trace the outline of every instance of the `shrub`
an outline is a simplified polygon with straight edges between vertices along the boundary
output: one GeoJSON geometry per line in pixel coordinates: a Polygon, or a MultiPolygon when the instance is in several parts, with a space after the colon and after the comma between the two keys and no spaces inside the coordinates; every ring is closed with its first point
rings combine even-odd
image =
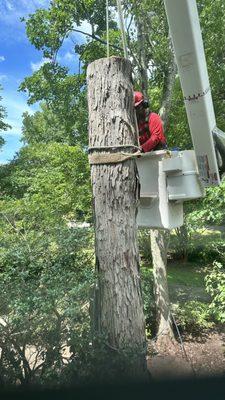
{"type": "Polygon", "coordinates": [[[179,327],[183,331],[194,334],[198,334],[205,330],[213,327],[214,325],[212,313],[209,308],[208,304],[197,301],[190,301],[183,304],[177,304],[173,306],[173,311],[175,319],[179,327]]]}
{"type": "Polygon", "coordinates": [[[7,240],[4,241],[4,246],[0,259],[2,267],[0,277],[0,349],[1,353],[0,364],[1,375],[0,380],[1,385],[34,384],[53,386],[62,383],[64,369],[79,355],[81,360],[90,340],[89,300],[91,287],[94,281],[92,258],[88,252],[92,250],[92,233],[84,231],[59,227],[49,236],[41,237],[38,243],[38,236],[35,237],[35,246],[30,231],[23,243],[14,238],[13,244],[16,251],[12,253],[12,246],[7,246],[7,240]]]}
{"type": "Polygon", "coordinates": [[[225,269],[222,263],[215,261],[214,261],[212,270],[208,274],[205,279],[207,292],[211,295],[212,299],[212,301],[210,305],[210,309],[214,315],[217,321],[224,323],[225,321],[225,269]]]}
{"type": "Polygon", "coordinates": [[[139,249],[142,260],[143,259],[150,263],[152,259],[151,250],[150,231],[149,229],[140,229],[138,232],[138,237],[139,249]]]}

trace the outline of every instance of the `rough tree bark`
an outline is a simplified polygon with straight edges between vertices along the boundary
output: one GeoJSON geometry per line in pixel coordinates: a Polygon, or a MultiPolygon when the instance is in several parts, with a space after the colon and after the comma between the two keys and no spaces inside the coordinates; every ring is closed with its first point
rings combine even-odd
{"type": "MultiPolygon", "coordinates": [[[[93,165],[91,169],[95,218],[96,252],[96,269],[98,277],[98,282],[95,293],[94,309],[95,319],[94,323],[97,334],[103,335],[106,345],[111,352],[111,357],[116,359],[119,354],[120,365],[127,365],[123,372],[126,378],[131,377],[146,379],[146,348],[145,325],[140,285],[139,264],[139,255],[138,251],[136,217],[139,193],[139,188],[135,160],[129,160],[123,163],[113,164],[93,165]],[[129,353],[131,357],[125,357],[129,353]]],[[[133,106],[133,90],[131,74],[131,65],[129,61],[118,57],[98,60],[89,65],[87,73],[88,83],[89,129],[89,147],[96,147],[94,154],[107,150],[100,147],[115,146],[115,149],[108,149],[108,153],[118,151],[117,146],[137,145],[137,136],[133,106]]],[[[123,152],[131,152],[131,148],[123,147],[123,152]]]]}
{"type": "Polygon", "coordinates": [[[170,309],[170,303],[168,287],[167,278],[167,254],[170,232],[166,231],[162,229],[151,229],[151,244],[153,263],[153,267],[154,285],[156,305],[157,325],[157,341],[160,345],[164,344],[167,346],[170,341],[173,341],[174,337],[173,328],[170,309]]]}
{"type": "Polygon", "coordinates": [[[180,258],[183,262],[187,262],[188,250],[188,242],[189,238],[188,235],[188,231],[186,223],[185,222],[182,226],[176,229],[176,235],[178,239],[178,243],[176,251],[176,253],[178,253],[180,258]]]}

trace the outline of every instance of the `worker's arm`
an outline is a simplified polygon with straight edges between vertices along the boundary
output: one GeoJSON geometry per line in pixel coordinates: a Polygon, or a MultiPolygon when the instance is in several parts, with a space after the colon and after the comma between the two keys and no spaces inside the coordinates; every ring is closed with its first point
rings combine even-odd
{"type": "Polygon", "coordinates": [[[150,138],[141,146],[143,151],[144,152],[148,152],[152,150],[164,139],[164,135],[163,124],[161,119],[158,114],[154,113],[151,113],[149,120],[149,124],[150,138]]]}
{"type": "Polygon", "coordinates": [[[147,131],[146,133],[142,134],[144,135],[139,136],[139,141],[140,145],[143,145],[149,138],[147,131]]]}

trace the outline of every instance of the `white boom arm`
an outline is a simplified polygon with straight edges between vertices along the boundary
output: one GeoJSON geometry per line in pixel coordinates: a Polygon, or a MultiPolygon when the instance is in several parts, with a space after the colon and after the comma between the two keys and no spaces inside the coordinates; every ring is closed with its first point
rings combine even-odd
{"type": "Polygon", "coordinates": [[[189,125],[197,160],[200,178],[204,186],[219,185],[220,179],[217,161],[213,139],[213,132],[216,131],[216,122],[210,87],[204,50],[197,8],[196,0],[164,0],[165,7],[178,68],[186,109],[189,125]]]}

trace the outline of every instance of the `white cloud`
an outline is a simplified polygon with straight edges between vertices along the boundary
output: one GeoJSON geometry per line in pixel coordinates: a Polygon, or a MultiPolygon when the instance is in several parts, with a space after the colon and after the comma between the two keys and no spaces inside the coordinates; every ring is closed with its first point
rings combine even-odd
{"type": "Polygon", "coordinates": [[[5,5],[8,10],[11,11],[14,9],[13,5],[9,0],[5,0],[5,5]]]}
{"type": "Polygon", "coordinates": [[[26,35],[24,31],[24,23],[21,22],[21,17],[26,17],[30,14],[34,13],[37,8],[46,8],[49,6],[50,0],[0,0],[0,11],[1,33],[1,41],[8,41],[19,42],[27,40],[26,35]]]}
{"type": "Polygon", "coordinates": [[[78,25],[74,23],[73,25],[73,29],[75,30],[82,31],[80,32],[72,32],[71,35],[65,40],[69,40],[69,39],[74,37],[76,40],[77,36],[78,36],[82,38],[82,42],[85,42],[87,38],[88,37],[84,34],[86,33],[90,35],[92,34],[92,28],[90,24],[90,23],[85,20],[86,21],[83,21],[81,25],[78,26],[78,25]],[[82,32],[84,33],[81,33],[82,32]]]}
{"type": "Polygon", "coordinates": [[[0,81],[6,80],[7,79],[7,75],[3,74],[0,74],[0,81]]]}
{"type": "Polygon", "coordinates": [[[76,57],[76,55],[70,51],[68,51],[63,55],[58,55],[57,60],[59,62],[66,63],[68,64],[72,62],[70,61],[74,61],[76,57]]]}
{"type": "Polygon", "coordinates": [[[65,54],[64,58],[66,61],[70,61],[76,56],[74,54],[69,51],[65,54]]]}
{"type": "Polygon", "coordinates": [[[4,56],[0,56],[0,62],[1,62],[5,61],[5,57],[4,56]]]}
{"type": "Polygon", "coordinates": [[[18,3],[18,0],[1,0],[2,5],[5,9],[7,13],[7,11],[9,12],[28,13],[35,11],[36,8],[45,7],[49,6],[50,0],[20,0],[18,3]]]}
{"type": "Polygon", "coordinates": [[[47,7],[49,5],[50,1],[51,0],[28,0],[30,1],[24,0],[20,0],[22,3],[25,9],[26,8],[32,8],[32,9],[40,7],[47,7]]]}
{"type": "Polygon", "coordinates": [[[20,98],[19,97],[21,96],[17,96],[17,99],[11,98],[6,99],[7,107],[8,111],[10,109],[17,113],[16,114],[20,113],[21,114],[25,112],[26,111],[32,113],[33,113],[32,108],[27,105],[26,101],[20,98]]]}
{"type": "Polygon", "coordinates": [[[36,72],[38,70],[47,62],[49,62],[49,60],[45,58],[42,58],[41,60],[35,63],[36,62],[31,62],[31,64],[30,64],[32,72],[36,72]]]}
{"type": "Polygon", "coordinates": [[[8,117],[7,116],[6,122],[13,128],[7,132],[9,132],[13,134],[21,134],[22,122],[22,114],[27,111],[29,114],[33,114],[38,108],[38,106],[31,106],[33,107],[28,106],[24,94],[16,92],[10,92],[4,91],[3,93],[3,97],[2,104],[6,109],[8,117]]]}
{"type": "Polygon", "coordinates": [[[20,123],[15,119],[11,118],[13,119],[8,118],[7,121],[7,122],[11,127],[11,129],[7,131],[11,134],[17,135],[21,135],[21,123],[20,123]]]}
{"type": "Polygon", "coordinates": [[[76,28],[87,33],[91,34],[92,32],[92,28],[90,24],[91,23],[86,22],[88,21],[83,21],[81,25],[82,26],[77,27],[73,27],[76,29],[76,28]]]}

